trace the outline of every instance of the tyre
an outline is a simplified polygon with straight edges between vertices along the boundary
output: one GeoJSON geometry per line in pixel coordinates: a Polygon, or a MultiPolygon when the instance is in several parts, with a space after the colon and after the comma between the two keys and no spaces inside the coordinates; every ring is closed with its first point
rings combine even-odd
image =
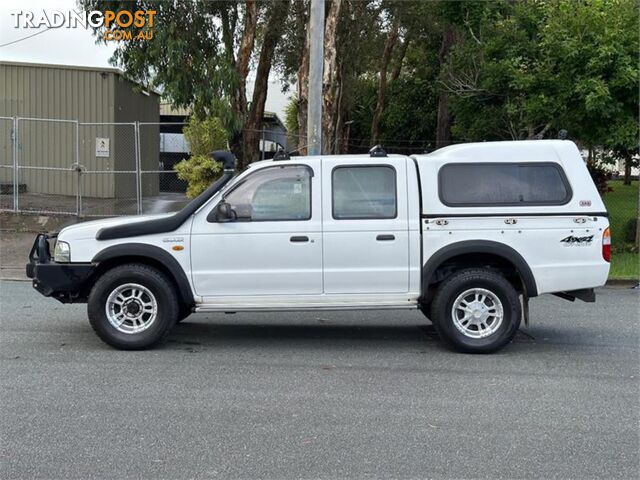
{"type": "Polygon", "coordinates": [[[449,346],[459,351],[469,353],[490,353],[501,349],[513,339],[520,324],[521,316],[521,307],[518,294],[512,285],[500,274],[490,270],[480,269],[469,269],[460,271],[443,281],[434,296],[431,306],[431,319],[438,334],[449,346]]]}
{"type": "Polygon", "coordinates": [[[179,311],[177,295],[171,282],[163,273],[152,267],[141,264],[129,264],[116,267],[103,274],[94,285],[88,300],[88,315],[92,328],[104,342],[118,349],[133,350],[149,348],[162,341],[176,323],[179,311]]]}

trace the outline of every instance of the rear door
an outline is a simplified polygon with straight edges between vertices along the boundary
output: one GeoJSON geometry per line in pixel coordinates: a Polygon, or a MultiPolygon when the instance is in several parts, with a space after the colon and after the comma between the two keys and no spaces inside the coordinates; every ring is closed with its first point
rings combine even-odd
{"type": "Polygon", "coordinates": [[[333,158],[327,157],[322,160],[323,193],[322,197],[323,213],[323,281],[325,294],[403,293],[409,291],[409,242],[406,186],[407,176],[406,158],[400,157],[366,158],[356,157],[351,161],[342,157],[333,158]]]}

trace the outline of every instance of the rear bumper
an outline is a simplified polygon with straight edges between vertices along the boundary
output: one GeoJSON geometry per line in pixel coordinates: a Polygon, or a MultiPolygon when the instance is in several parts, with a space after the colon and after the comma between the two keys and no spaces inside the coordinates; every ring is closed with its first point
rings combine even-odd
{"type": "Polygon", "coordinates": [[[69,303],[86,301],[86,291],[87,281],[95,271],[95,265],[88,263],[71,263],[65,264],[52,262],[50,254],[49,245],[49,236],[45,234],[39,234],[36,239],[29,255],[29,262],[26,266],[26,276],[31,278],[33,287],[44,296],[53,297],[64,303],[69,303]]]}

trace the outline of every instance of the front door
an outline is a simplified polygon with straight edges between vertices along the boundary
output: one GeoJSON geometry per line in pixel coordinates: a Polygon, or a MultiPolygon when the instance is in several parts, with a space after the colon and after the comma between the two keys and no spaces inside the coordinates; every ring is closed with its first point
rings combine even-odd
{"type": "Polygon", "coordinates": [[[370,294],[401,293],[409,291],[409,240],[406,186],[406,157],[363,158],[355,157],[353,162],[328,157],[322,162],[323,188],[323,201],[324,291],[328,294],[370,294]]]}
{"type": "Polygon", "coordinates": [[[313,164],[293,164],[287,165],[273,165],[256,169],[245,176],[225,194],[223,199],[231,208],[237,218],[226,221],[215,221],[205,219],[215,205],[204,209],[194,218],[191,240],[192,276],[196,294],[205,297],[236,296],[322,294],[322,246],[320,200],[320,175],[315,175],[313,164]]]}

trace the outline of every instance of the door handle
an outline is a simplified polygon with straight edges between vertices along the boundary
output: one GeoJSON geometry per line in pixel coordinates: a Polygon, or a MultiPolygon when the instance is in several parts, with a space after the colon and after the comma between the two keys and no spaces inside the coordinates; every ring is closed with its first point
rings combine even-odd
{"type": "Polygon", "coordinates": [[[390,234],[379,234],[381,235],[377,235],[376,240],[379,241],[391,241],[395,240],[395,236],[390,234]]]}
{"type": "Polygon", "coordinates": [[[290,237],[290,242],[296,243],[307,242],[309,241],[309,238],[306,236],[294,236],[290,237]]]}

